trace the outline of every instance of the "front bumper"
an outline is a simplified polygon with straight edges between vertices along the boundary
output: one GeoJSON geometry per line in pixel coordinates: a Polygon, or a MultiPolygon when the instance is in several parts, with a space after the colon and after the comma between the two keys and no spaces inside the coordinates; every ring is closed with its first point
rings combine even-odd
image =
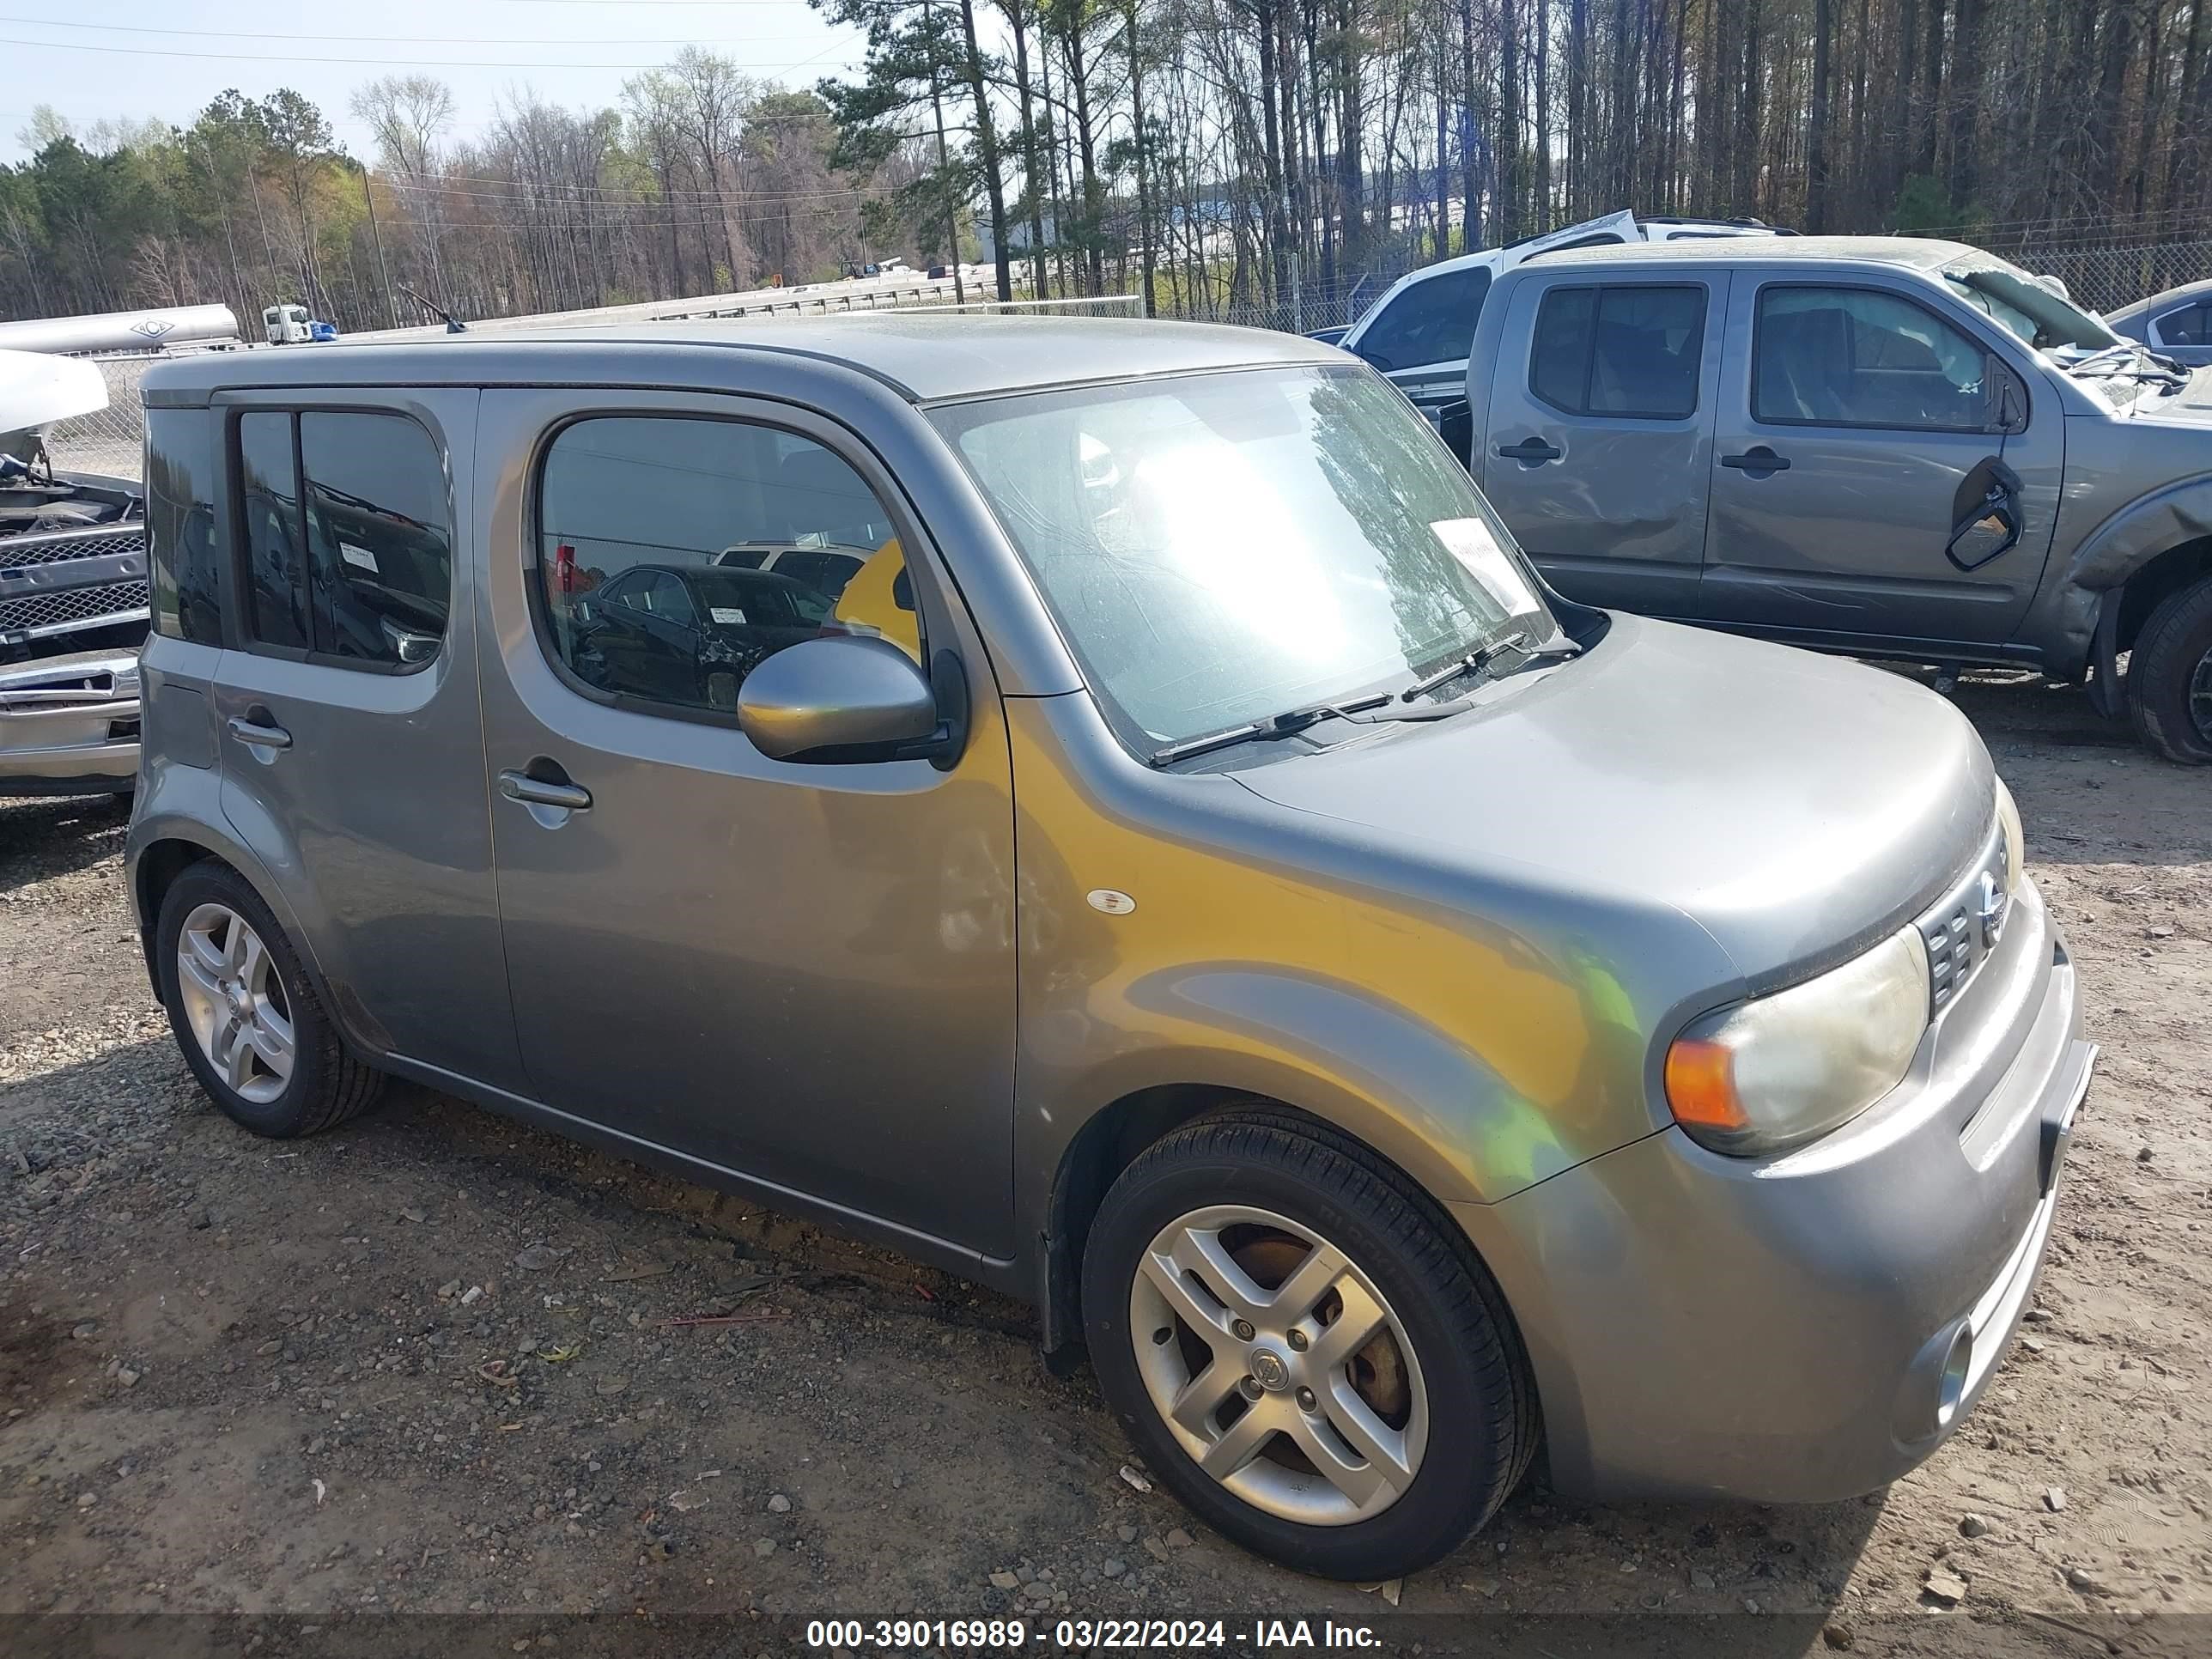
{"type": "Polygon", "coordinates": [[[1965,1418],[1990,1380],[2030,1301],[2046,1249],[2072,1119],[2088,1090],[2096,1050],[2081,1038],[2076,975],[2032,882],[2021,882],[2004,948],[1931,1032],[1914,1073],[1891,1098],[1829,1137],[1772,1158],[1738,1159],[1708,1152],[1675,1127],[1651,1135],[1494,1205],[1453,1206],[1514,1306],[1537,1374],[1554,1486],[1576,1496],[1717,1495],[1766,1502],[1827,1502],[1885,1486],[1923,1461],[1965,1418]]]}
{"type": "Polygon", "coordinates": [[[126,791],[132,787],[138,765],[141,708],[136,656],[133,653],[94,652],[0,666],[0,796],[66,794],[126,791]]]}

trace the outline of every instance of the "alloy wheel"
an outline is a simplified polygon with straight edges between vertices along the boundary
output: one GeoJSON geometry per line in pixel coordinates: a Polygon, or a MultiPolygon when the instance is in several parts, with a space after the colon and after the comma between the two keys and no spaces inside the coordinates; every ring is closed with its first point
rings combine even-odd
{"type": "Polygon", "coordinates": [[[265,1103],[281,1096],[292,1077],[296,1052],[289,998],[264,944],[247,921],[226,904],[207,902],[190,911],[179,933],[177,948],[179,990],[187,1023],[208,1061],[232,1090],[246,1100],[265,1103]]]}
{"type": "Polygon", "coordinates": [[[1248,1206],[1220,1205],[1185,1213],[1159,1231],[1143,1254],[1130,1292],[1130,1335],[1143,1385],[1172,1434],[1197,1467],[1255,1509],[1297,1523],[1332,1526],[1366,1520],[1393,1505],[1413,1484],[1427,1444],[1429,1402],[1419,1365],[1407,1330],[1370,1279],[1337,1246],[1291,1218],[1248,1206]]]}

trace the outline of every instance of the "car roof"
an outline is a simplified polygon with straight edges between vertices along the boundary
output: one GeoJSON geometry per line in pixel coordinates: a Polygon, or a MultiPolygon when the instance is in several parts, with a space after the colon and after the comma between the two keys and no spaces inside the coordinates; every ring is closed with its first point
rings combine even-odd
{"type": "Polygon", "coordinates": [[[2177,286],[2136,301],[2104,314],[2106,324],[2133,323],[2154,313],[2212,294],[2212,278],[2177,286]]]}
{"type": "MultiPolygon", "coordinates": [[[[811,319],[722,320],[474,331],[414,341],[344,343],[198,354],[155,365],[145,376],[149,404],[185,404],[232,387],[395,384],[535,384],[574,377],[586,383],[635,380],[624,362],[653,347],[703,353],[743,350],[835,365],[869,376],[915,403],[1071,385],[1249,367],[1343,362],[1340,353],[1300,336],[1260,329],[1115,318],[936,315],[888,312],[811,319]]],[[[702,362],[699,373],[712,377],[717,366],[702,362]]]]}
{"type": "Polygon", "coordinates": [[[1921,270],[1934,269],[1978,251],[1964,244],[1918,238],[1882,236],[1754,236],[1684,240],[1568,249],[1543,252],[1526,268],[1540,270],[1580,265],[1605,265],[1628,261],[1741,264],[1875,264],[1921,270]]]}

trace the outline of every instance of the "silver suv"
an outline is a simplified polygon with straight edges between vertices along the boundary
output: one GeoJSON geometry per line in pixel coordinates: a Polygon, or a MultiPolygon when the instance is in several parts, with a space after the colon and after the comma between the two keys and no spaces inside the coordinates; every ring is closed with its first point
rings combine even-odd
{"type": "Polygon", "coordinates": [[[1048,1350],[1082,1346],[1143,1461],[1211,1525],[1311,1571],[1373,1578],[1431,1561],[1494,1512],[1542,1445],[1560,1491],[1826,1500],[1897,1479],[1954,1431],[1996,1372],[2044,1259],[2072,1121],[2091,1079],[2074,967],[2022,860],[2019,820],[1970,726],[1925,689],[1855,664],[1574,605],[1548,592],[1449,452],[1382,379],[1326,346],[1254,330],[895,315],[199,358],[148,376],[155,633],[145,653],[147,744],[127,862],[149,970],[189,1066],[223,1111],[259,1134],[298,1136],[344,1120],[397,1074],[855,1232],[1035,1302],[1048,1350]],[[837,597],[724,556],[732,547],[858,554],[837,597]]]}

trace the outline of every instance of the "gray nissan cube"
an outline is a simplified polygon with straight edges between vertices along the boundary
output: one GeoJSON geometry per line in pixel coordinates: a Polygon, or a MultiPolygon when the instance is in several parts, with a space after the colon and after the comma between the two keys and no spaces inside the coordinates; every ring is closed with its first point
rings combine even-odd
{"type": "Polygon", "coordinates": [[[153,982],[198,1082],[246,1129],[285,1138],[331,1127],[402,1077],[850,1231],[1033,1302],[1048,1352],[1083,1351],[1142,1462],[1209,1525],[1309,1571],[1376,1578],[1433,1561],[1490,1517],[1540,1452],[1560,1492],[1829,1501],[1897,1480],[1956,1429],[2000,1364],[2045,1258],[2070,1130],[2093,1071],[2066,946],[2023,864],[2020,819],[1966,720],[1917,684],[1848,662],[1573,605],[1549,590],[1437,437],[1373,370],[1299,337],[1184,324],[889,316],[208,355],[156,367],[145,380],[154,619],[128,874],[153,982]]]}

